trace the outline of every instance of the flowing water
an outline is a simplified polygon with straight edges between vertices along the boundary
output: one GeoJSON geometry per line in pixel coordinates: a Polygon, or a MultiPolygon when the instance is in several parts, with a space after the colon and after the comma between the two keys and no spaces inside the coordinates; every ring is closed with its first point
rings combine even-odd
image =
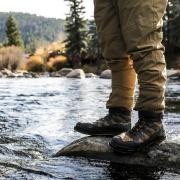
{"type": "MultiPolygon", "coordinates": [[[[126,167],[108,162],[94,160],[90,160],[83,158],[68,158],[64,157],[56,158],[51,158],[51,155],[69,143],[83,136],[83,135],[73,131],[73,126],[79,121],[93,121],[103,116],[108,112],[105,108],[105,103],[108,97],[110,90],[110,80],[94,79],[84,79],[80,80],[76,79],[53,78],[25,79],[0,79],[0,169],[0,179],[11,179],[13,180],[30,179],[42,180],[51,179],[125,179],[180,179],[180,172],[176,172],[166,169],[135,167],[130,166],[126,167]]],[[[169,139],[180,139],[180,82],[168,82],[167,91],[167,108],[165,114],[165,122],[169,139]]],[[[133,117],[137,120],[137,113],[133,113],[133,117]]]]}

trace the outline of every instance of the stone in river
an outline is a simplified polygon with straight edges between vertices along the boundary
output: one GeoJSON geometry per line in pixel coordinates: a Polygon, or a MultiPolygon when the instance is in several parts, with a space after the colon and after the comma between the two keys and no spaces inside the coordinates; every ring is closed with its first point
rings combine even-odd
{"type": "Polygon", "coordinates": [[[103,71],[100,76],[100,78],[105,79],[111,79],[112,77],[112,75],[111,70],[107,69],[108,70],[103,71]]]}
{"type": "Polygon", "coordinates": [[[151,147],[148,151],[146,150],[143,152],[139,152],[133,153],[129,155],[121,155],[113,152],[111,148],[110,148],[108,144],[111,139],[110,137],[90,136],[89,136],[77,140],[68,145],[52,156],[55,157],[63,156],[74,157],[82,157],[94,159],[106,160],[117,163],[129,165],[138,165],[156,167],[164,167],[180,169],[180,140],[174,141],[165,141],[159,145],[151,147]]]}
{"type": "Polygon", "coordinates": [[[74,70],[69,73],[68,73],[66,77],[69,78],[80,78],[81,79],[85,78],[85,74],[83,70],[81,69],[76,69],[74,70]]]}

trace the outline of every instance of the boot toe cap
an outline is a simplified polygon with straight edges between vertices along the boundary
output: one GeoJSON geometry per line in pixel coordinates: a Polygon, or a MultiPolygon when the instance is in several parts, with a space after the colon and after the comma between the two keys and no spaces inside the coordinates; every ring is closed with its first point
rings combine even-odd
{"type": "Polygon", "coordinates": [[[136,144],[135,141],[134,143],[132,139],[126,136],[126,133],[122,133],[122,134],[113,137],[110,143],[110,145],[113,149],[117,151],[124,152],[124,153],[127,152],[132,151],[136,148],[136,144]]]}
{"type": "Polygon", "coordinates": [[[88,131],[86,130],[91,129],[94,127],[89,123],[85,123],[79,122],[75,125],[74,130],[79,131],[84,131],[82,130],[88,131]]]}

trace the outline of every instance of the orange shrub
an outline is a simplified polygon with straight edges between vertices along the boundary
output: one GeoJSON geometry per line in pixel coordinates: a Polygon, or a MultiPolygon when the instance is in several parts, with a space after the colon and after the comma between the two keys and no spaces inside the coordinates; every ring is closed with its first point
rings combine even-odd
{"type": "Polygon", "coordinates": [[[43,60],[40,56],[36,55],[34,55],[30,57],[27,62],[25,66],[25,69],[28,71],[36,72],[40,72],[45,71],[45,65],[43,60]]]}
{"type": "Polygon", "coordinates": [[[67,62],[67,58],[65,56],[61,55],[58,56],[54,58],[50,58],[47,64],[47,67],[49,71],[57,71],[64,67],[65,63],[67,62]]]}

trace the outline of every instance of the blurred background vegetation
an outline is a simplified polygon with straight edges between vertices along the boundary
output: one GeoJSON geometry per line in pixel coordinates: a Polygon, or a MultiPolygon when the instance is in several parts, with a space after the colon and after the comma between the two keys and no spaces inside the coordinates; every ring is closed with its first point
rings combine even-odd
{"type": "MultiPolygon", "coordinates": [[[[84,19],[85,9],[83,5],[83,0],[64,0],[68,2],[69,8],[69,12],[65,20],[60,19],[48,18],[32,15],[25,13],[0,13],[0,69],[6,68],[12,70],[21,69],[36,72],[41,72],[50,71],[48,72],[59,71],[62,67],[81,68],[87,73],[92,72],[97,74],[107,68],[98,44],[98,37],[96,32],[96,28],[94,20],[88,20],[84,19]]],[[[166,48],[166,57],[168,68],[180,68],[180,0],[170,0],[167,9],[164,19],[164,39],[163,43],[166,48]]]]}

